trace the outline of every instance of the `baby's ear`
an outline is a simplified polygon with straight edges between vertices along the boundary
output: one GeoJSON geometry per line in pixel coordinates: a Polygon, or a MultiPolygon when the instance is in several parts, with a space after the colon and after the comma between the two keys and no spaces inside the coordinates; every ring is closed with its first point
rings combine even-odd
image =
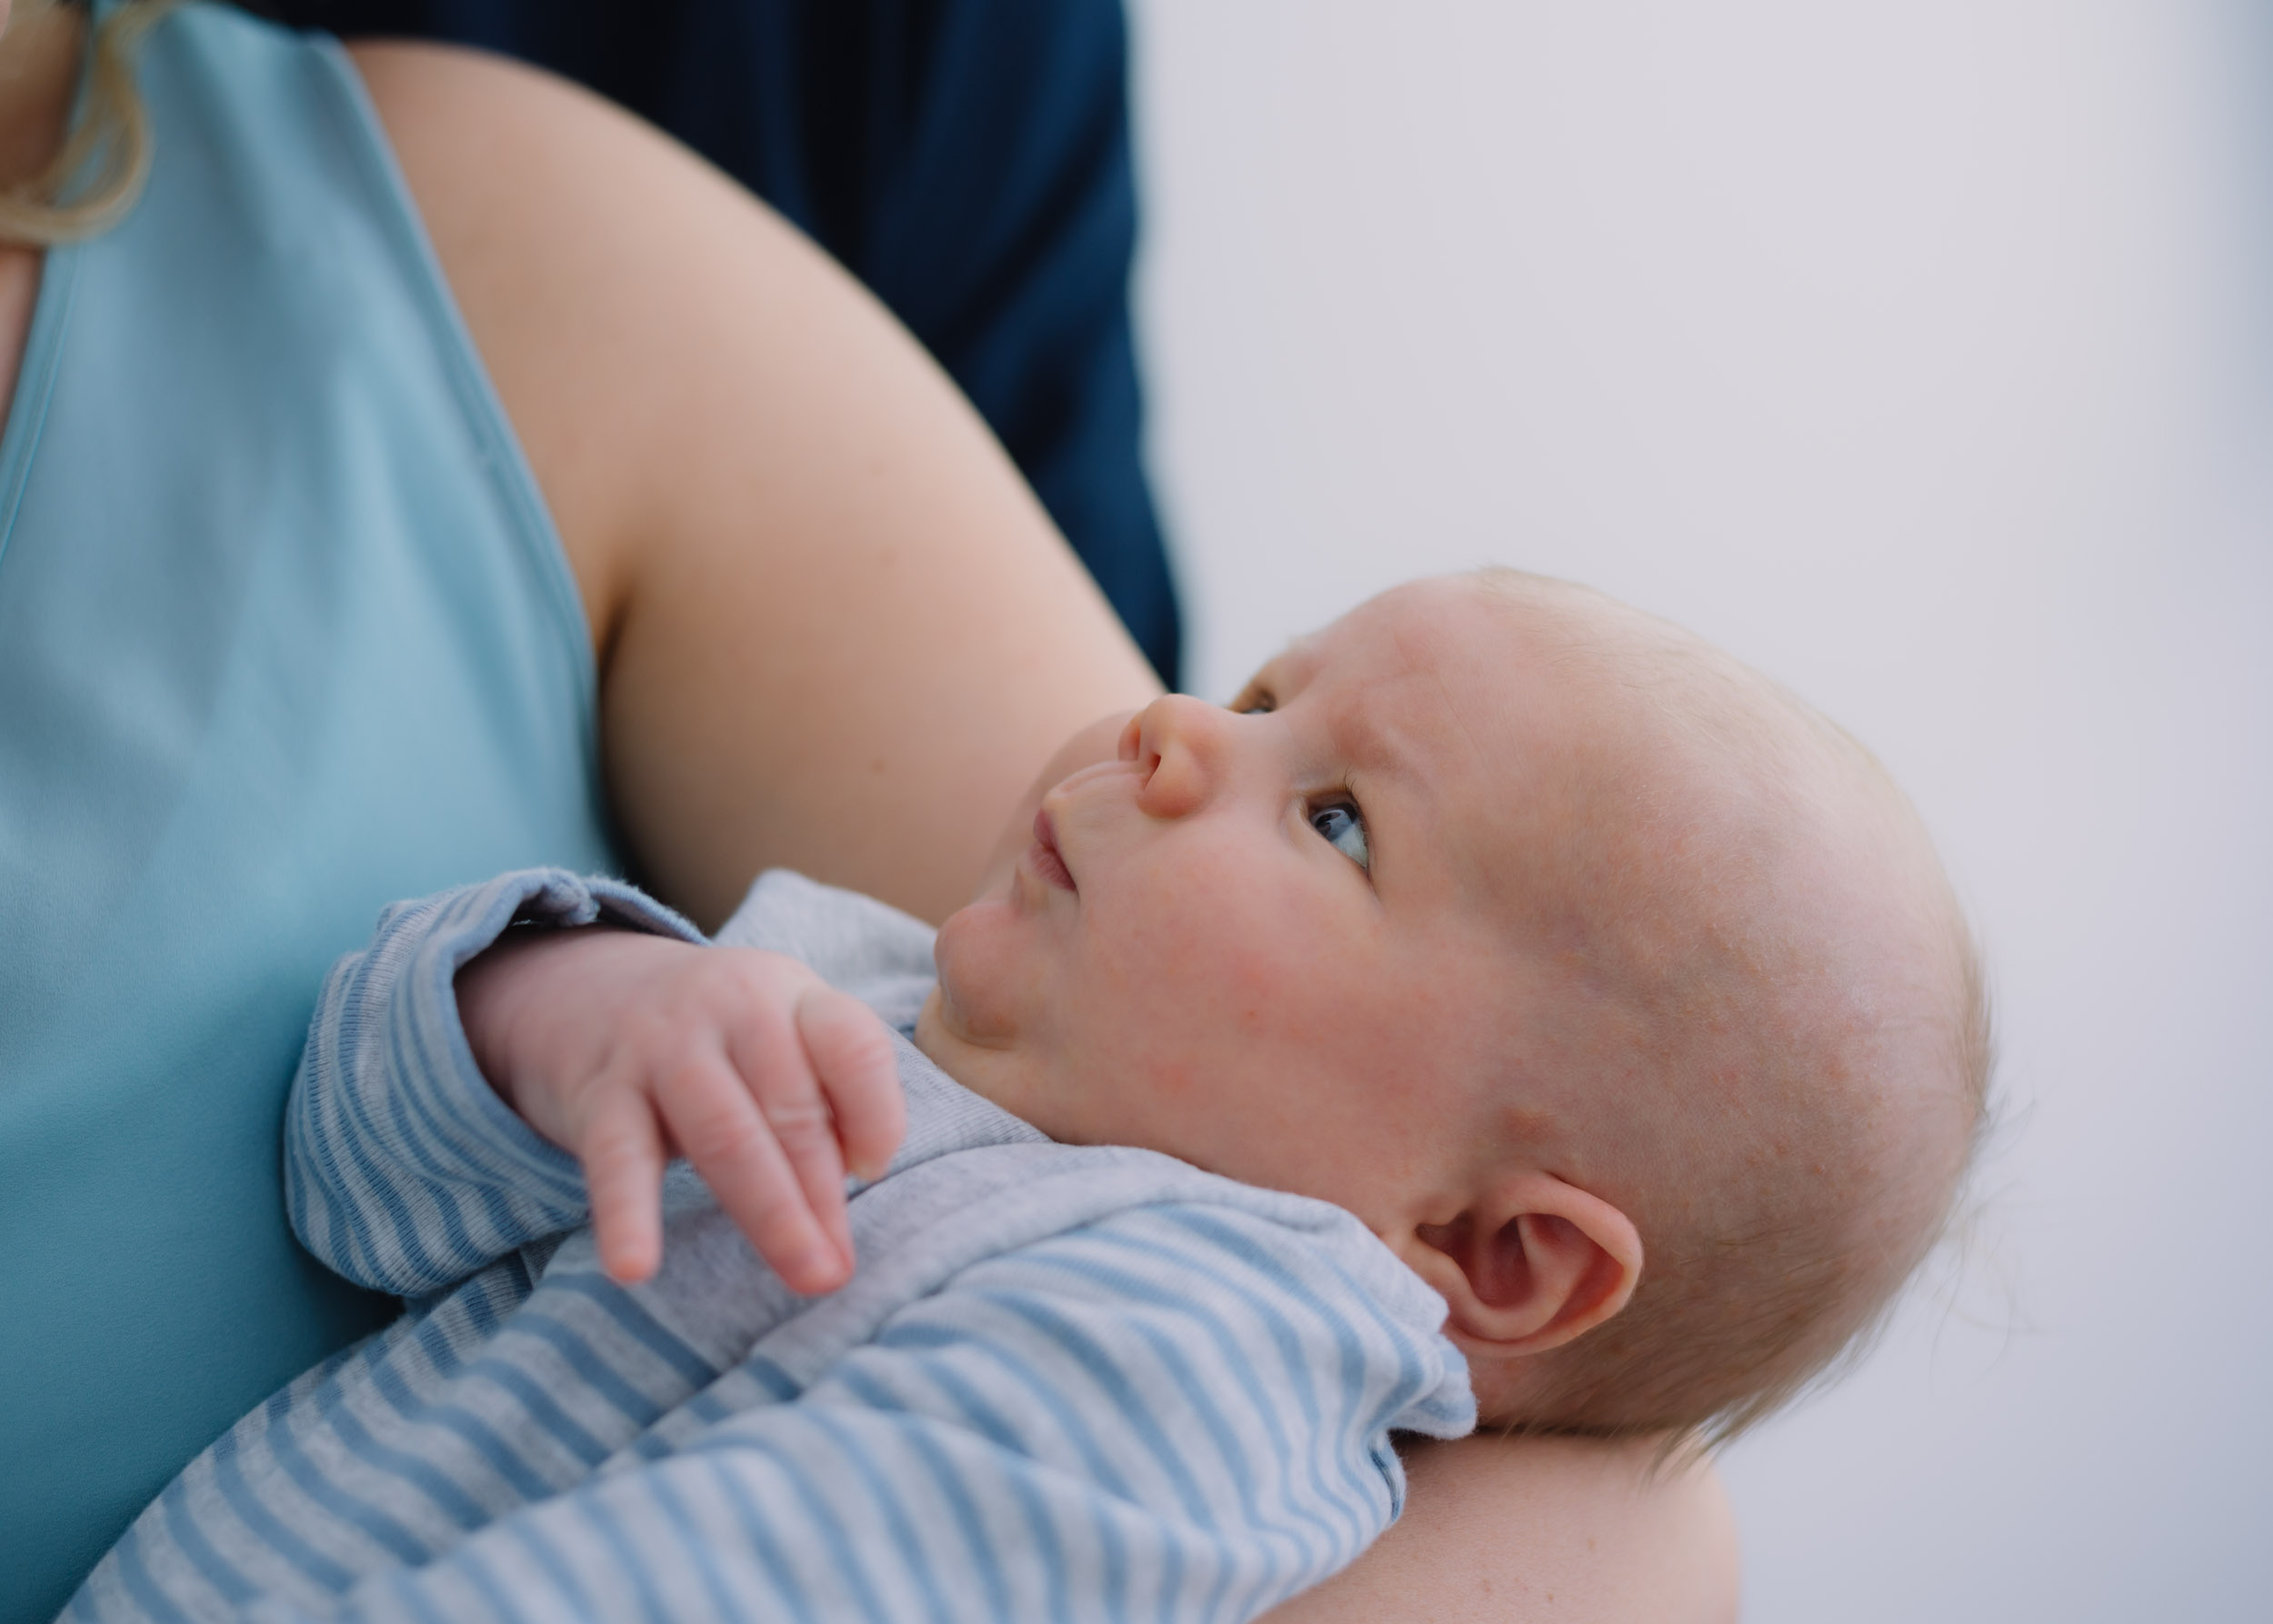
{"type": "Polygon", "coordinates": [[[1642,1268],[1642,1245],[1637,1228],[1617,1208],[1548,1173],[1526,1171],[1509,1175],[1447,1224],[1421,1224],[1392,1243],[1407,1263],[1448,1300],[1448,1330],[1477,1353],[1503,1358],[1537,1354],[1569,1341],[1619,1312],[1629,1299],[1642,1268]]]}

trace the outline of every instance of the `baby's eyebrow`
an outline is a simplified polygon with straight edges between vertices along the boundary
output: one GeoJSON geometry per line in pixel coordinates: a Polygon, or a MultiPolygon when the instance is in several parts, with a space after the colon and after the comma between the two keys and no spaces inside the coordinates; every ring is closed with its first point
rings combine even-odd
{"type": "Polygon", "coordinates": [[[1353,694],[1340,700],[1327,716],[1327,735],[1335,752],[1348,767],[1372,779],[1414,783],[1419,777],[1407,757],[1381,728],[1369,707],[1361,703],[1362,694],[1353,694]]]}

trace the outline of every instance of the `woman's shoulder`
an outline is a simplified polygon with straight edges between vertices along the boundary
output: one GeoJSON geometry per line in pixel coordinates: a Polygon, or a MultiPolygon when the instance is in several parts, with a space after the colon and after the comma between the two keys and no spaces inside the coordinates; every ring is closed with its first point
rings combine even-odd
{"type": "Polygon", "coordinates": [[[689,152],[601,98],[568,82],[500,56],[461,47],[411,42],[365,42],[347,47],[394,151],[452,291],[555,516],[601,646],[621,593],[631,516],[655,510],[639,480],[656,463],[645,438],[667,427],[674,376],[682,378],[709,304],[693,286],[700,261],[725,254],[764,261],[798,251],[793,235],[689,152]]]}
{"type": "MultiPolygon", "coordinates": [[[[456,300],[548,502],[586,599],[596,648],[610,648],[631,596],[676,559],[715,586],[722,566],[749,568],[747,546],[722,558],[720,542],[746,543],[753,512],[811,521],[813,537],[841,544],[858,525],[833,510],[863,495],[903,445],[921,458],[933,507],[949,488],[975,491],[993,530],[1049,535],[982,423],[878,301],[766,205],[671,137],[586,89],[538,69],[464,46],[370,41],[349,46],[456,300]]],[[[803,566],[776,525],[769,553],[776,586],[803,566]]]]}
{"type": "Polygon", "coordinates": [[[753,509],[797,510],[816,488],[844,488],[841,464],[861,440],[845,428],[911,414],[936,436],[940,395],[953,395],[880,306],[826,256],[755,196],[674,139],[586,89],[538,69],[464,46],[372,41],[349,47],[461,312],[550,507],[586,599],[596,649],[613,646],[630,599],[676,560],[716,584],[721,538],[746,536],[753,509]]]}

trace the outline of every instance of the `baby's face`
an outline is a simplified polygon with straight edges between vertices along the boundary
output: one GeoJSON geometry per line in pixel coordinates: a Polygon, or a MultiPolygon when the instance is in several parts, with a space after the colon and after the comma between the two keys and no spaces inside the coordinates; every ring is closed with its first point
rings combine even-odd
{"type": "MultiPolygon", "coordinates": [[[[918,1044],[954,1077],[1062,1141],[1147,1146],[1242,1181],[1327,1199],[1352,1211],[1448,1298],[1456,1334],[1494,1379],[1493,1413],[1517,1415],[1536,1397],[1520,1370],[1575,1302],[1577,1335],[1634,1286],[1645,1232],[1665,1282],[1696,1277],[1744,1358],[1806,1362],[1828,1350],[1894,1284],[1947,1204],[1976,1108],[1952,1056],[1978,1033],[1962,997],[1961,930],[1922,835],[1873,763],[1756,677],[1677,631],[1574,588],[1453,578],[1390,592],[1270,662],[1229,708],[1174,696],[1076,737],[1023,809],[979,899],[946,922],[936,947],[941,986],[918,1023],[918,1044]],[[1762,1342],[1711,1293],[1757,1290],[1786,1305],[1760,1323],[1799,1328],[1762,1342]],[[1793,1278],[1825,1279],[1812,1318],[1790,1319],[1793,1278]]],[[[1697,1346],[1679,1298],[1660,1292],[1635,1334],[1697,1346]]],[[[1712,1404],[1756,1388],[1749,1367],[1692,1376],[1712,1404]]],[[[1634,1399],[1688,1417],[1689,1388],[1634,1399]]]]}
{"type": "Polygon", "coordinates": [[[1491,903],[1513,805],[1536,796],[1543,733],[1510,669],[1507,625],[1468,583],[1425,582],[1377,598],[1269,663],[1229,708],[1174,696],[1076,737],[1026,808],[981,897],[946,922],[936,946],[942,991],[925,1013],[918,1041],[954,1075],[1063,1141],[1147,1145],[1237,1179],[1336,1200],[1382,1231],[1450,1192],[1493,1147],[1478,1110],[1537,981],[1491,903]]]}

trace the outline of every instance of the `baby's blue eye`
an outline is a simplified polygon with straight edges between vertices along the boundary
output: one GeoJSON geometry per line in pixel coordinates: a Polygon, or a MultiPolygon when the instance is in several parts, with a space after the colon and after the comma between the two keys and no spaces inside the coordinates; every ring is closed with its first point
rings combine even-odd
{"type": "Polygon", "coordinates": [[[1349,803],[1336,803],[1313,809],[1309,821],[1318,834],[1362,868],[1369,868],[1369,851],[1364,821],[1357,807],[1349,803]]]}

